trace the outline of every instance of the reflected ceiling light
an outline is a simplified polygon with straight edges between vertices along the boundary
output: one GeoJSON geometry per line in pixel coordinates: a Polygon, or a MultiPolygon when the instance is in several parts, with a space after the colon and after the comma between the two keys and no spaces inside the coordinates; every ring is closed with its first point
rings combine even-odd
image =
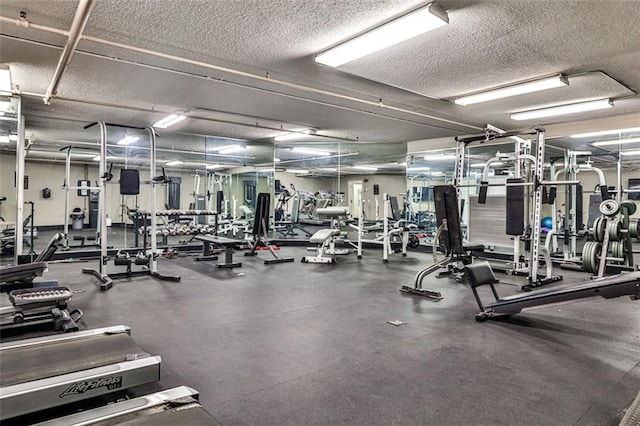
{"type": "Polygon", "coordinates": [[[604,109],[614,107],[612,99],[602,99],[600,100],[590,101],[571,104],[563,105],[535,110],[522,112],[511,114],[511,119],[518,121],[535,119],[540,118],[583,112],[604,109]]]}
{"type": "Polygon", "coordinates": [[[278,158],[274,158],[274,162],[279,162],[282,161],[278,158]]]}
{"type": "Polygon", "coordinates": [[[12,95],[12,87],[10,70],[8,65],[4,64],[0,64],[0,94],[5,95],[12,95]]]}
{"type": "Polygon", "coordinates": [[[463,106],[500,99],[513,96],[529,93],[555,88],[568,86],[569,82],[565,75],[560,74],[555,76],[495,89],[489,90],[475,94],[461,97],[454,100],[456,104],[463,106]]]}
{"type": "Polygon", "coordinates": [[[435,171],[430,174],[433,176],[445,176],[445,173],[441,171],[435,171]]]}
{"type": "Polygon", "coordinates": [[[244,151],[247,149],[243,146],[239,145],[232,145],[230,146],[224,147],[217,150],[218,153],[221,154],[225,155],[244,151]]]}
{"type": "Polygon", "coordinates": [[[629,128],[613,130],[601,131],[577,134],[569,136],[572,138],[582,138],[597,137],[607,135],[612,135],[616,134],[625,133],[640,132],[640,127],[636,127],[634,128],[629,128]]]}
{"type": "Polygon", "coordinates": [[[337,168],[325,167],[321,168],[318,169],[322,171],[333,172],[337,172],[337,168]]]}
{"type": "Polygon", "coordinates": [[[456,158],[456,154],[437,154],[435,155],[425,155],[423,158],[426,160],[438,161],[439,160],[451,160],[456,158]]]}
{"type": "MultiPolygon", "coordinates": [[[[470,165],[471,168],[484,168],[486,165],[486,163],[475,163],[470,165]]],[[[500,166],[504,165],[504,162],[499,161],[497,162],[492,162],[490,165],[490,167],[496,166],[500,166]]]]}
{"type": "Polygon", "coordinates": [[[367,166],[354,166],[351,168],[361,170],[373,171],[377,171],[378,169],[377,167],[367,166]]]}
{"type": "Polygon", "coordinates": [[[256,171],[258,172],[275,172],[275,169],[273,168],[267,168],[265,169],[260,169],[256,171]]]}
{"type": "Polygon", "coordinates": [[[279,142],[282,141],[295,140],[305,135],[309,135],[313,134],[313,130],[311,129],[303,129],[299,130],[296,130],[289,133],[284,134],[274,137],[274,140],[279,142]]]}
{"type": "Polygon", "coordinates": [[[169,161],[164,164],[167,166],[174,166],[178,165],[183,164],[183,161],[177,160],[172,160],[174,161],[169,161]]]}
{"type": "Polygon", "coordinates": [[[630,151],[624,151],[620,152],[621,155],[628,156],[633,156],[640,155],[640,150],[634,150],[630,151]]]}
{"type": "Polygon", "coordinates": [[[449,20],[446,11],[432,3],[427,6],[414,11],[388,22],[317,55],[314,61],[328,66],[336,67],[381,50],[448,24],[449,20]]]}
{"type": "Polygon", "coordinates": [[[172,114],[158,121],[151,126],[154,127],[161,128],[165,129],[185,119],[187,117],[183,115],[172,114]]]}
{"type": "Polygon", "coordinates": [[[330,156],[331,152],[323,150],[310,148],[300,147],[295,147],[291,149],[291,152],[298,153],[315,155],[320,156],[330,156]]]}
{"type": "Polygon", "coordinates": [[[297,174],[308,174],[309,172],[309,170],[301,169],[286,169],[285,172],[297,174]]]}
{"type": "Polygon", "coordinates": [[[639,142],[640,142],[640,137],[636,137],[636,138],[613,140],[599,141],[591,143],[591,145],[596,146],[608,146],[624,144],[639,142]]]}
{"type": "Polygon", "coordinates": [[[128,145],[137,141],[141,138],[134,136],[129,135],[127,136],[117,142],[118,145],[128,145]]]}
{"type": "Polygon", "coordinates": [[[429,171],[432,169],[429,167],[412,167],[407,169],[408,172],[423,171],[429,171]]]}
{"type": "Polygon", "coordinates": [[[222,168],[226,167],[225,165],[221,164],[207,164],[206,167],[208,169],[222,168]]]}

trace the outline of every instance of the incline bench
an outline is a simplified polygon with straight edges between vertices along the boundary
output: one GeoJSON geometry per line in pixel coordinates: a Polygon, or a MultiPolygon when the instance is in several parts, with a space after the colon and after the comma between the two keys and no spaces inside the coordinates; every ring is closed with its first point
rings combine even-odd
{"type": "Polygon", "coordinates": [[[227,268],[242,267],[242,262],[233,262],[233,247],[242,243],[242,241],[225,237],[212,235],[198,235],[193,238],[203,242],[203,255],[196,258],[197,261],[211,260],[217,260],[218,256],[214,254],[212,248],[223,248],[225,255],[225,263],[219,263],[215,266],[219,268],[227,268]]]}

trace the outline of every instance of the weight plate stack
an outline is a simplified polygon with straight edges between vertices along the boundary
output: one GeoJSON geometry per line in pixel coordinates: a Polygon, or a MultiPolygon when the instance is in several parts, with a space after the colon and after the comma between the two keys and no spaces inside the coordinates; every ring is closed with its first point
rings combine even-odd
{"type": "Polygon", "coordinates": [[[629,226],[628,230],[631,238],[638,238],[639,224],[639,219],[629,219],[629,226]]]}
{"type": "Polygon", "coordinates": [[[619,204],[614,200],[610,199],[602,202],[599,207],[599,210],[603,215],[608,216],[613,216],[617,214],[619,212],[620,208],[619,204]]]}
{"type": "Polygon", "coordinates": [[[635,202],[631,200],[625,200],[620,203],[620,208],[622,209],[626,209],[628,210],[628,214],[631,215],[635,214],[637,207],[635,202]]]}
{"type": "Polygon", "coordinates": [[[609,235],[609,239],[612,241],[620,241],[622,238],[622,223],[619,218],[608,218],[606,227],[609,235]]]}
{"type": "Polygon", "coordinates": [[[599,217],[594,220],[593,227],[593,236],[594,240],[598,242],[602,242],[604,239],[604,234],[606,221],[604,217],[599,217]]]}
{"type": "Polygon", "coordinates": [[[585,243],[583,249],[583,266],[585,270],[590,273],[597,273],[599,264],[602,247],[601,243],[596,241],[592,241],[585,243]]]}
{"type": "MultiPolygon", "coordinates": [[[[613,257],[625,259],[625,242],[623,241],[617,241],[619,242],[615,242],[611,243],[611,252],[613,257]]],[[[625,261],[620,261],[622,262],[615,262],[618,263],[622,263],[625,261]]]]}

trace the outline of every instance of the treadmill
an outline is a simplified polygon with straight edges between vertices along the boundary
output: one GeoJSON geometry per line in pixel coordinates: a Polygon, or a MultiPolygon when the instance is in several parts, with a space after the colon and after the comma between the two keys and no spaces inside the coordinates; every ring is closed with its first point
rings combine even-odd
{"type": "Polygon", "coordinates": [[[0,343],[0,422],[23,415],[103,395],[159,380],[161,360],[160,356],[151,356],[140,348],[130,336],[130,327],[120,325],[110,327],[0,343]]]}
{"type": "Polygon", "coordinates": [[[197,391],[187,386],[178,387],[120,402],[36,424],[40,426],[105,425],[154,425],[221,426],[197,401],[199,395],[197,391]]]}

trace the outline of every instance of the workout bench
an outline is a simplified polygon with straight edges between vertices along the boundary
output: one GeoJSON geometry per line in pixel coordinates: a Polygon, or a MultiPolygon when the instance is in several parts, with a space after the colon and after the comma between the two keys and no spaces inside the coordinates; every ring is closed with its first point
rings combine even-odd
{"type": "Polygon", "coordinates": [[[334,255],[340,255],[349,254],[350,249],[338,249],[335,247],[336,239],[341,233],[338,222],[340,219],[344,219],[348,217],[349,210],[345,207],[329,207],[316,209],[316,213],[320,219],[331,220],[333,227],[319,230],[311,236],[309,241],[318,245],[316,249],[318,253],[313,257],[302,257],[301,263],[316,263],[335,264],[337,261],[334,255]]]}
{"type": "Polygon", "coordinates": [[[229,268],[242,267],[242,262],[233,262],[233,255],[234,247],[242,243],[242,241],[235,239],[212,235],[198,235],[193,238],[203,242],[203,255],[196,257],[196,261],[217,260],[218,256],[214,253],[213,248],[223,248],[225,255],[225,263],[217,263],[217,268],[229,268]]]}

